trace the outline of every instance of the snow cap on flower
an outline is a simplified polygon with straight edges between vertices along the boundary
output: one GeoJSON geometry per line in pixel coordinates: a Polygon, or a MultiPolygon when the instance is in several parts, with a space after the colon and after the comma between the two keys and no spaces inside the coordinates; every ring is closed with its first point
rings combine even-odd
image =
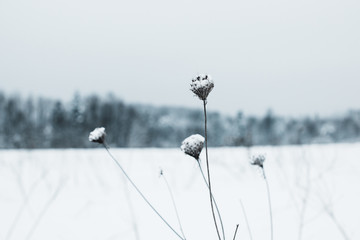
{"type": "Polygon", "coordinates": [[[199,156],[202,150],[204,143],[205,140],[204,137],[198,134],[194,134],[183,140],[181,147],[181,149],[184,153],[189,155],[193,157],[197,160],[199,160],[199,156]]]}
{"type": "Polygon", "coordinates": [[[94,142],[100,143],[104,143],[105,137],[106,136],[105,129],[104,127],[99,127],[101,128],[95,128],[91,133],[90,131],[89,137],[89,141],[94,142]]]}
{"type": "Polygon", "coordinates": [[[193,78],[191,83],[190,86],[190,90],[194,93],[202,100],[206,100],[209,94],[212,90],[214,86],[214,83],[209,75],[204,74],[200,74],[193,78]]]}
{"type": "Polygon", "coordinates": [[[261,154],[253,156],[252,157],[252,158],[250,162],[252,165],[256,165],[262,168],[263,168],[263,164],[265,160],[265,156],[261,154]]]}

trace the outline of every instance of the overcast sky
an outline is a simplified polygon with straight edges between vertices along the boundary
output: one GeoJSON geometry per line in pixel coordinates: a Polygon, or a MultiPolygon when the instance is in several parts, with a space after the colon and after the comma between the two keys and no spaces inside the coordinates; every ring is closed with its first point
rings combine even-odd
{"type": "Polygon", "coordinates": [[[202,105],[189,90],[190,79],[198,73],[208,73],[214,78],[215,87],[209,98],[208,108],[232,114],[239,110],[249,114],[263,114],[270,107],[276,113],[286,115],[318,114],[322,115],[343,112],[348,109],[360,109],[360,0],[224,0],[220,1],[200,0],[101,0],[0,0],[0,89],[8,93],[15,92],[66,99],[71,99],[76,90],[83,95],[94,93],[102,95],[111,92],[128,102],[197,107],[202,105]]]}

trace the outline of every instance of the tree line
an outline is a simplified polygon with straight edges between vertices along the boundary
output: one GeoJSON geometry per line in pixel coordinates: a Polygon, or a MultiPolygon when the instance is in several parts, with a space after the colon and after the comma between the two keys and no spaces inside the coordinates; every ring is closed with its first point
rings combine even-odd
{"type": "MultiPolygon", "coordinates": [[[[106,128],[108,144],[113,147],[179,147],[183,139],[194,133],[203,134],[203,114],[201,109],[196,109],[168,107],[158,107],[136,104],[128,104],[112,95],[101,97],[93,95],[83,97],[76,93],[70,102],[66,102],[44,98],[23,98],[17,95],[6,95],[0,91],[0,148],[82,148],[95,147],[88,140],[89,132],[95,128],[102,126],[106,128]]],[[[208,117],[209,141],[209,146],[239,146],[326,143],[360,141],[360,111],[350,111],[341,116],[324,118],[318,117],[287,118],[276,115],[269,111],[260,117],[248,116],[241,112],[233,116],[224,115],[217,112],[210,112],[208,117]]]]}

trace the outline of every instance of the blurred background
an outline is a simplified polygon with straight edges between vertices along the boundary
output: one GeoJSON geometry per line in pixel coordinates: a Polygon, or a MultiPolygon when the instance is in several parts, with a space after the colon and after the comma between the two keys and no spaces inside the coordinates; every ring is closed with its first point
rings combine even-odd
{"type": "Polygon", "coordinates": [[[201,104],[189,90],[190,79],[200,72],[210,74],[214,79],[215,87],[209,98],[211,146],[222,146],[298,144],[303,143],[357,141],[360,133],[359,96],[360,31],[359,1],[324,0],[293,2],[279,0],[271,1],[166,1],[162,0],[148,1],[47,1],[43,0],[25,1],[11,1],[3,0],[0,5],[0,147],[5,148],[29,148],[88,147],[86,134],[97,126],[106,126],[111,144],[117,147],[176,147],[189,133],[202,133],[201,104]]]}
{"type": "MultiPolygon", "coordinates": [[[[188,96],[200,109],[180,107],[164,107],[141,104],[133,104],[125,102],[112,95],[101,97],[94,95],[82,97],[77,93],[70,102],[33,97],[25,98],[19,96],[0,93],[0,147],[5,148],[81,148],[94,147],[95,145],[88,141],[88,134],[96,127],[104,126],[108,134],[107,141],[112,147],[179,147],[183,139],[192,134],[198,133],[203,135],[203,113],[201,108],[202,102],[193,96],[189,91],[188,96]]],[[[322,116],[316,115],[289,117],[278,115],[269,110],[262,115],[249,115],[240,111],[234,115],[225,114],[218,111],[210,111],[208,116],[209,140],[210,146],[244,146],[248,147],[256,145],[285,145],[323,143],[354,142],[360,140],[360,110],[354,110],[331,116],[322,116]]],[[[208,106],[211,110],[211,93],[209,97],[208,106]]],[[[183,84],[188,86],[188,80],[183,84]]]]}

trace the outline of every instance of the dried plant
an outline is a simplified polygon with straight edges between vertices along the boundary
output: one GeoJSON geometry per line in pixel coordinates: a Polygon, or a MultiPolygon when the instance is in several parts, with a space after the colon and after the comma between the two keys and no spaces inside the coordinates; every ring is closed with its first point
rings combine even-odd
{"type": "Polygon", "coordinates": [[[131,184],[142,198],[149,206],[160,218],[180,239],[185,240],[165,219],[162,216],[154,207],[144,195],[133,181],[129,176],[121,165],[111,153],[108,146],[105,141],[106,134],[104,126],[100,128],[97,128],[89,134],[89,141],[102,144],[114,162],[120,169],[124,175],[131,184]]]}
{"type": "Polygon", "coordinates": [[[270,222],[271,240],[273,240],[273,222],[271,201],[269,184],[266,176],[264,166],[265,156],[260,154],[260,155],[253,156],[250,162],[253,165],[260,167],[261,170],[266,184],[268,198],[269,210],[270,222]]]}
{"type": "Polygon", "coordinates": [[[207,115],[206,111],[207,97],[214,87],[214,85],[213,81],[209,75],[205,74],[201,74],[196,76],[192,79],[192,80],[190,84],[190,89],[199,99],[203,101],[204,115],[204,122],[205,142],[206,158],[207,174],[207,178],[210,200],[211,210],[216,230],[219,240],[221,240],[220,234],[217,223],[214,210],[214,205],[212,195],[211,181],[210,172],[209,161],[207,143],[207,115]]]}
{"type": "Polygon", "coordinates": [[[183,229],[179,215],[175,201],[175,199],[170,187],[170,184],[168,182],[163,170],[160,170],[160,177],[162,177],[163,178],[168,190],[169,194],[170,194],[173,205],[176,215],[180,230],[184,239],[186,239],[185,234],[183,230],[183,229]]]}
{"type": "MultiPolygon", "coordinates": [[[[203,148],[205,139],[204,137],[198,134],[195,134],[190,136],[183,141],[181,146],[181,150],[186,154],[194,158],[197,162],[203,179],[208,189],[209,189],[210,191],[208,182],[202,169],[199,156],[203,148]]],[[[211,191],[211,196],[215,206],[220,223],[222,230],[223,239],[225,240],[225,234],[224,227],[221,215],[218,206],[214,197],[213,193],[211,191]]]]}
{"type": "Polygon", "coordinates": [[[193,78],[191,83],[190,86],[191,91],[197,95],[201,100],[206,101],[209,94],[212,90],[214,86],[214,84],[210,76],[205,74],[200,74],[193,78]]]}
{"type": "Polygon", "coordinates": [[[95,128],[91,133],[90,131],[89,137],[89,141],[92,142],[103,144],[104,144],[106,135],[105,128],[103,127],[98,127],[100,128],[95,128]]]}
{"type": "Polygon", "coordinates": [[[244,217],[246,223],[249,236],[250,240],[254,239],[252,237],[252,235],[249,222],[247,216],[244,205],[243,204],[241,199],[240,202],[241,207],[244,217]]]}
{"type": "Polygon", "coordinates": [[[233,240],[235,240],[236,236],[238,230],[239,224],[237,224],[235,230],[233,238],[233,240]]]}
{"type": "Polygon", "coordinates": [[[204,145],[204,141],[205,141],[204,137],[198,134],[194,134],[183,140],[181,147],[181,150],[186,154],[190,156],[195,158],[198,162],[199,161],[199,157],[204,145]]]}
{"type": "MultiPolygon", "coordinates": [[[[208,95],[214,89],[214,83],[209,75],[201,74],[193,78],[190,84],[190,90],[203,102],[204,120],[204,137],[199,134],[194,134],[183,140],[181,146],[181,150],[186,154],[194,158],[197,162],[204,182],[209,192],[211,210],[212,216],[216,231],[219,240],[225,240],[225,235],[224,226],[220,212],[212,191],[208,150],[207,110],[206,108],[208,95]],[[205,145],[206,169],[207,177],[204,173],[201,166],[200,154],[205,145]],[[220,224],[222,232],[222,237],[221,237],[218,225],[218,220],[220,224]],[[215,210],[216,208],[217,218],[215,215],[215,210]]],[[[126,178],[142,198],[150,207],[172,231],[179,239],[186,240],[184,232],[181,224],[174,197],[166,178],[161,170],[160,174],[163,178],[169,191],[176,214],[179,226],[181,231],[181,235],[166,221],[147,199],[128,175],[124,169],[112,154],[105,140],[106,135],[104,127],[100,127],[91,132],[89,136],[89,141],[102,144],[115,163],[120,169],[126,178]]],[[[270,216],[270,220],[271,240],[273,240],[273,230],[272,211],[269,184],[266,177],[264,167],[265,155],[258,155],[251,158],[251,164],[259,167],[262,171],[263,176],[266,183],[270,216]]],[[[233,239],[235,240],[239,225],[237,223],[233,239]]],[[[250,238],[252,238],[249,226],[248,227],[250,238]]],[[[243,204],[242,206],[245,215],[243,204]]]]}

